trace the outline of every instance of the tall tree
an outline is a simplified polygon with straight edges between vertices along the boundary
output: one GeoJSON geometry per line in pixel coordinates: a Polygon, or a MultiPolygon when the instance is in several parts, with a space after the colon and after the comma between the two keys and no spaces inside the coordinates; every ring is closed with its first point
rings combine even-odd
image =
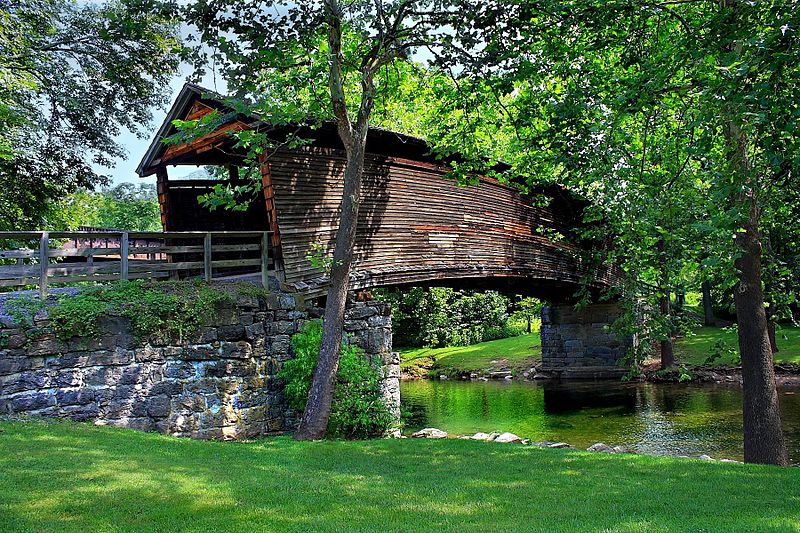
{"type": "Polygon", "coordinates": [[[797,97],[800,81],[797,29],[800,25],[800,5],[779,1],[659,2],[572,0],[568,1],[513,2],[493,30],[484,55],[471,65],[476,87],[490,85],[498,91],[519,148],[514,163],[534,176],[550,175],[586,193],[602,211],[618,238],[616,254],[635,281],[647,279],[649,270],[660,271],[659,291],[670,290],[667,274],[678,269],[662,261],[674,257],[681,263],[705,254],[720,262],[720,271],[736,285],[736,304],[744,383],[744,436],[746,461],[786,464],[764,308],[761,265],[763,229],[791,196],[786,191],[799,187],[794,172],[800,158],[797,97]],[[700,239],[686,239],[691,227],[706,229],[700,239]],[[676,236],[684,243],[675,247],[676,236]]]}
{"type": "Polygon", "coordinates": [[[178,40],[174,23],[147,0],[110,0],[106,2],[74,2],[70,0],[20,0],[0,3],[0,169],[0,229],[32,228],[42,224],[51,203],[79,187],[92,187],[108,179],[95,170],[95,165],[112,167],[116,159],[126,156],[124,149],[115,138],[124,130],[144,136],[155,107],[166,104],[169,82],[178,65],[178,40]]]}
{"type": "MultiPolygon", "coordinates": [[[[778,124],[769,124],[767,132],[749,126],[751,112],[764,112],[764,104],[788,104],[780,100],[750,102],[751,98],[769,98],[768,94],[753,83],[780,84],[800,80],[796,73],[788,79],[781,79],[783,74],[793,74],[780,59],[773,62],[758,49],[748,45],[754,37],[773,41],[779,31],[784,34],[789,29],[765,31],[763,15],[776,14],[788,24],[791,13],[780,8],[761,13],[736,0],[721,0],[721,52],[718,67],[739,70],[746,69],[746,74],[733,76],[744,83],[743,89],[723,85],[728,104],[720,109],[725,146],[724,150],[725,164],[736,188],[729,199],[739,214],[735,241],[739,249],[739,256],[734,263],[738,273],[738,283],[735,290],[740,355],[742,360],[744,412],[744,437],[745,459],[750,462],[788,465],[788,459],[781,424],[772,353],[762,282],[762,244],[760,227],[763,196],[771,187],[761,185],[770,178],[761,174],[770,171],[768,166],[760,168],[750,160],[762,150],[781,150],[783,142],[774,143],[769,131],[778,124]],[[767,67],[767,73],[749,72],[760,67],[767,67]]],[[[777,46],[771,52],[780,54],[789,43],[781,43],[778,38],[777,46]]],[[[777,112],[772,119],[787,118],[779,115],[792,112],[790,107],[777,112]]],[[[797,154],[775,153],[782,159],[797,154]]]]}
{"type": "MultiPolygon", "coordinates": [[[[197,28],[200,39],[220,66],[228,89],[237,99],[239,107],[269,118],[272,125],[293,124],[334,120],[346,155],[339,223],[336,234],[324,320],[322,345],[304,414],[295,439],[318,439],[324,436],[329,416],[342,339],[343,320],[357,228],[366,141],[378,96],[387,90],[376,82],[390,80],[392,69],[401,68],[415,49],[425,45],[438,46],[455,41],[454,35],[472,35],[471,31],[461,31],[465,24],[463,8],[473,2],[437,0],[357,0],[353,1],[325,0],[304,2],[208,0],[191,5],[183,11],[188,21],[197,28]]],[[[274,147],[266,133],[247,132],[240,135],[240,146],[250,147],[250,161],[256,164],[269,157],[269,150],[274,147]]],[[[199,66],[208,67],[207,59],[200,53],[199,66]]]]}

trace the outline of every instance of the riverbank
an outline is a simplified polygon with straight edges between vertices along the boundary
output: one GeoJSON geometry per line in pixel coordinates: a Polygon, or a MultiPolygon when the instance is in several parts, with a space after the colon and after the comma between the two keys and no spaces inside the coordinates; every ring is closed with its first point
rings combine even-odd
{"type": "Polygon", "coordinates": [[[538,332],[486,342],[462,347],[400,349],[402,375],[407,379],[447,377],[465,379],[481,377],[499,379],[528,377],[532,368],[541,362],[541,342],[538,332]]]}
{"type": "MultiPolygon", "coordinates": [[[[465,379],[532,379],[538,375],[536,370],[541,361],[541,341],[537,331],[532,334],[491,341],[464,347],[400,349],[401,359],[401,371],[404,379],[432,378],[465,379]]],[[[724,383],[741,383],[741,373],[736,354],[737,339],[735,330],[727,328],[699,327],[692,334],[675,340],[675,351],[680,368],[662,373],[656,359],[645,363],[639,378],[649,381],[660,382],[690,381],[724,383]]],[[[775,355],[776,369],[779,385],[791,386],[800,385],[800,327],[782,327],[778,332],[778,351],[775,355]]]]}
{"type": "Polygon", "coordinates": [[[207,530],[428,531],[434,529],[460,531],[699,531],[796,531],[800,526],[796,503],[800,497],[800,469],[717,463],[694,460],[549,449],[450,439],[438,442],[425,439],[301,442],[281,437],[245,443],[199,441],[69,422],[0,422],[0,484],[5,490],[0,506],[0,530],[14,531],[161,530],[207,530]]]}

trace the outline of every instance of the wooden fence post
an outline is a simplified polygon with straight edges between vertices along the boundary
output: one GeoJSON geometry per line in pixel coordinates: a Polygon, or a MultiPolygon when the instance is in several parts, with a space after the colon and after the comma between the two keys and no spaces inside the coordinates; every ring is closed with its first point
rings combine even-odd
{"type": "Polygon", "coordinates": [[[129,236],[128,232],[123,232],[121,236],[120,245],[121,269],[121,280],[128,280],[129,276],[129,236]]]}
{"type": "Polygon", "coordinates": [[[262,284],[265,290],[269,291],[269,285],[268,267],[269,259],[270,232],[266,231],[262,234],[261,251],[261,272],[262,284]]]}
{"type": "Polygon", "coordinates": [[[210,282],[212,279],[212,247],[211,232],[207,232],[204,237],[204,277],[206,282],[210,282]]]}
{"type": "Polygon", "coordinates": [[[49,249],[49,233],[45,231],[42,234],[40,240],[39,254],[40,264],[40,275],[39,286],[40,296],[43,300],[47,296],[48,282],[49,249]]]}

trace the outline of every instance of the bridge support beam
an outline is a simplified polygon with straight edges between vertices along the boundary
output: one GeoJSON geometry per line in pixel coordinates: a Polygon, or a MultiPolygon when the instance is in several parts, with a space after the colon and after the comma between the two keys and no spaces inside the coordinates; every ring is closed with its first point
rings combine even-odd
{"type": "Polygon", "coordinates": [[[624,357],[631,344],[632,339],[620,339],[608,331],[608,327],[623,312],[615,302],[614,303],[590,304],[577,311],[573,305],[561,304],[544,308],[542,312],[541,338],[542,344],[542,365],[539,371],[560,378],[590,379],[619,378],[627,372],[628,368],[622,365],[624,357]]]}

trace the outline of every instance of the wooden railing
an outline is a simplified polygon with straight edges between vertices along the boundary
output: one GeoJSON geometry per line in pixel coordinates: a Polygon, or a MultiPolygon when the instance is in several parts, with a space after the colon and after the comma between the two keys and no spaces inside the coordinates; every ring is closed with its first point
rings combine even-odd
{"type": "Polygon", "coordinates": [[[95,231],[42,232],[13,231],[0,233],[0,287],[21,287],[38,285],[41,294],[46,296],[49,285],[57,284],[149,278],[153,279],[201,276],[208,281],[217,276],[260,272],[262,285],[268,289],[270,231],[153,232],[95,231]]]}

